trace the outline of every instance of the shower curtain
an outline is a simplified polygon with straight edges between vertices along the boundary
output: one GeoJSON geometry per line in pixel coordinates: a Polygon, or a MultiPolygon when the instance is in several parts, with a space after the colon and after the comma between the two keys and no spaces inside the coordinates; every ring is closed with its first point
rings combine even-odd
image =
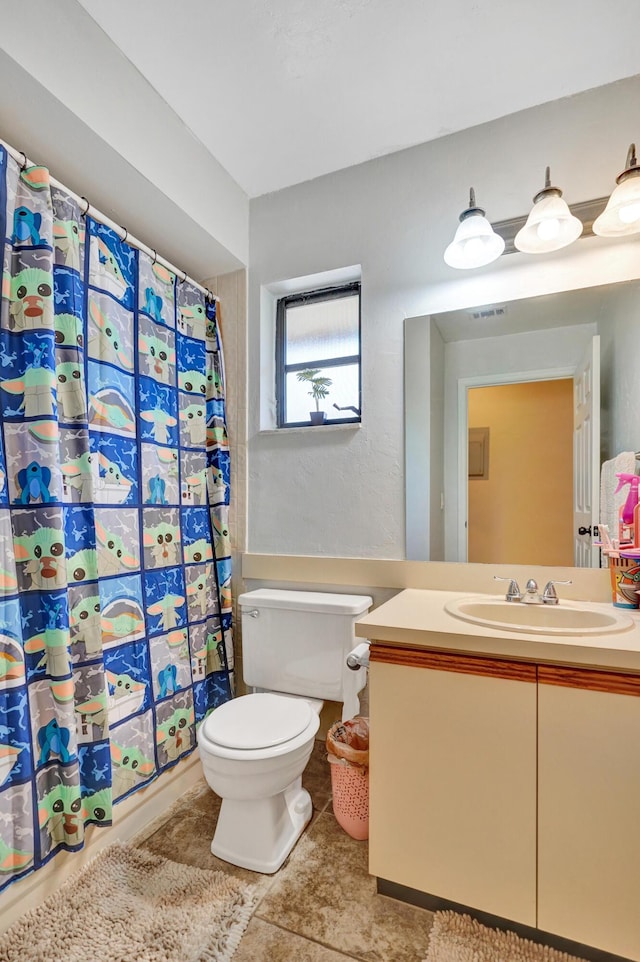
{"type": "Polygon", "coordinates": [[[88,823],[110,824],[113,804],[139,789],[194,748],[196,723],[231,695],[231,572],[228,533],[229,471],[222,362],[214,302],[95,220],[83,217],[73,196],[51,185],[45,167],[23,168],[0,146],[0,235],[3,239],[0,332],[0,888],[47,862],[59,850],[80,848],[88,823]]]}

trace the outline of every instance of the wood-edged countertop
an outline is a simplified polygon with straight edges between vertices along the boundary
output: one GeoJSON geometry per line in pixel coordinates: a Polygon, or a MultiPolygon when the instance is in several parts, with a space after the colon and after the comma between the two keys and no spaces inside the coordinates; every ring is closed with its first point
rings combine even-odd
{"type": "Polygon", "coordinates": [[[462,620],[448,612],[444,606],[459,599],[504,600],[504,595],[485,595],[421,589],[406,589],[358,620],[355,625],[356,636],[368,639],[374,645],[378,643],[405,648],[423,649],[551,664],[557,664],[640,673],[640,615],[637,611],[616,608],[606,603],[559,601],[559,607],[586,609],[619,616],[630,623],[622,630],[597,634],[561,634],[557,632],[541,633],[491,627],[462,620]]]}

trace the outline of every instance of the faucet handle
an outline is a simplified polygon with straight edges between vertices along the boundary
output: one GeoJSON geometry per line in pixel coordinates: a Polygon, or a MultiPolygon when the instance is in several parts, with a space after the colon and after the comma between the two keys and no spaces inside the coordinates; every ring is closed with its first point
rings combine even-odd
{"type": "Polygon", "coordinates": [[[494,580],[503,581],[509,581],[509,586],[504,599],[508,602],[520,601],[522,598],[522,594],[516,580],[511,578],[496,576],[494,574],[494,580]]]}
{"type": "Polygon", "coordinates": [[[545,586],[542,597],[543,603],[555,605],[559,600],[555,588],[555,584],[568,585],[572,584],[571,579],[566,581],[549,581],[545,586]]]}

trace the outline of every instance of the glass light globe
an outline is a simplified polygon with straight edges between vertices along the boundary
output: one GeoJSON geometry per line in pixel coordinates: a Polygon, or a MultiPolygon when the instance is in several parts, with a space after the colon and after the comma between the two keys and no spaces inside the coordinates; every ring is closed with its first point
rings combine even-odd
{"type": "Polygon", "coordinates": [[[632,203],[620,208],[619,213],[619,217],[622,222],[626,224],[630,224],[634,223],[640,219],[640,201],[636,203],[632,203]]]}
{"type": "Polygon", "coordinates": [[[554,240],[558,235],[560,231],[560,221],[556,218],[551,218],[541,221],[537,226],[537,233],[540,238],[545,241],[554,240]]]}
{"type": "Polygon", "coordinates": [[[573,215],[561,195],[561,191],[557,188],[546,186],[534,199],[534,205],[525,224],[517,234],[514,240],[514,246],[519,250],[526,253],[544,253],[559,250],[574,242],[582,234],[583,226],[580,220],[573,215]]]}
{"type": "Polygon", "coordinates": [[[605,209],[593,223],[593,233],[602,236],[626,236],[635,234],[640,232],[640,167],[637,161],[635,144],[631,144],[627,153],[626,166],[616,179],[617,185],[610,197],[605,209]]]}
{"type": "Polygon", "coordinates": [[[505,244],[504,239],[495,233],[489,221],[484,216],[484,212],[479,208],[472,208],[467,211],[463,212],[462,219],[457,229],[454,239],[445,250],[444,257],[445,262],[450,266],[457,269],[470,269],[484,266],[494,261],[502,254],[505,244]]]}
{"type": "Polygon", "coordinates": [[[469,263],[477,264],[482,261],[484,253],[484,244],[482,239],[478,237],[475,237],[463,242],[464,257],[468,260],[469,263]]]}
{"type": "Polygon", "coordinates": [[[604,211],[593,223],[593,232],[601,236],[620,236],[631,235],[640,232],[640,167],[637,167],[637,173],[633,173],[619,183],[611,195],[604,211]]]}

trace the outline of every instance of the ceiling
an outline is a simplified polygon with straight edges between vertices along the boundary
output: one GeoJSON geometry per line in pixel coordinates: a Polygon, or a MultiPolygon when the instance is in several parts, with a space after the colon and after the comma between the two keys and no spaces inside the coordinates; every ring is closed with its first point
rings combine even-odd
{"type": "Polygon", "coordinates": [[[179,5],[172,0],[77,0],[251,198],[543,103],[637,74],[639,69],[640,3],[636,0],[476,0],[183,0],[179,5]]]}

